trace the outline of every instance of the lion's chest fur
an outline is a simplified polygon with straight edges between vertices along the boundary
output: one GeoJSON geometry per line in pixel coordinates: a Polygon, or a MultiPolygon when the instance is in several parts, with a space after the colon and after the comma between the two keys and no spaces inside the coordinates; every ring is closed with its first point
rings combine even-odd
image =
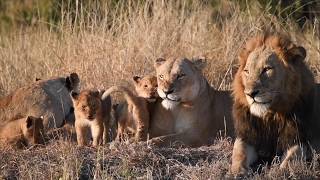
{"type": "Polygon", "coordinates": [[[258,155],[265,157],[271,157],[277,154],[281,154],[288,148],[292,145],[300,142],[304,143],[305,139],[303,132],[301,130],[301,125],[298,117],[292,114],[285,115],[273,114],[262,118],[251,115],[248,109],[243,109],[239,112],[236,125],[237,136],[256,148],[258,155]]]}

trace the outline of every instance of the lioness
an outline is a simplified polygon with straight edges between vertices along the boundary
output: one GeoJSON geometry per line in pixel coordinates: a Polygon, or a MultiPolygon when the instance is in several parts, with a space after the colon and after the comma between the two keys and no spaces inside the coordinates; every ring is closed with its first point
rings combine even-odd
{"type": "Polygon", "coordinates": [[[18,116],[8,122],[0,124],[0,141],[2,145],[8,145],[12,146],[16,148],[20,148],[25,147],[29,145],[39,144],[43,144],[44,143],[42,138],[43,132],[43,119],[41,118],[37,118],[32,116],[24,117],[18,116]]]}
{"type": "Polygon", "coordinates": [[[10,94],[9,96],[0,99],[0,121],[4,122],[8,121],[14,117],[19,114],[23,116],[31,116],[38,117],[43,116],[43,124],[45,128],[61,127],[64,123],[65,120],[72,120],[73,114],[72,101],[69,94],[71,90],[78,91],[79,87],[79,78],[76,73],[72,73],[66,77],[61,77],[53,78],[46,80],[40,80],[18,89],[10,94]]]}
{"type": "Polygon", "coordinates": [[[168,59],[160,58],[155,61],[155,66],[157,77],[158,86],[157,90],[159,95],[163,100],[156,104],[153,112],[151,113],[150,136],[154,138],[150,141],[162,146],[165,146],[178,141],[187,146],[193,147],[210,144],[221,132],[231,137],[233,133],[232,116],[231,118],[232,99],[229,92],[225,91],[218,91],[211,87],[201,72],[204,62],[201,58],[192,61],[186,58],[176,58],[168,59]]]}
{"type": "Polygon", "coordinates": [[[114,92],[119,91],[123,93],[127,103],[122,103],[116,106],[114,115],[116,120],[118,124],[117,140],[122,140],[127,134],[130,138],[130,135],[134,135],[136,141],[147,140],[147,136],[149,125],[150,117],[149,112],[153,103],[155,102],[158,97],[157,90],[157,78],[152,75],[148,75],[143,77],[135,76],[133,78],[134,85],[135,89],[135,93],[127,88],[120,86],[114,86],[108,89],[105,93],[110,93],[114,92]]]}
{"type": "Polygon", "coordinates": [[[304,62],[306,55],[306,50],[302,47],[297,46],[292,43],[288,37],[277,35],[265,35],[260,35],[249,40],[239,56],[240,66],[235,77],[233,87],[234,102],[233,111],[235,128],[237,137],[234,146],[232,158],[231,174],[238,175],[246,172],[250,165],[258,160],[271,161],[275,155],[284,155],[281,163],[280,168],[285,168],[290,160],[308,154],[309,148],[307,141],[315,138],[312,132],[319,131],[319,123],[320,119],[313,115],[315,106],[315,87],[314,78],[311,72],[304,62]]]}
{"type": "Polygon", "coordinates": [[[72,97],[74,106],[75,120],[75,125],[77,140],[79,146],[84,146],[88,144],[87,130],[90,129],[93,140],[92,147],[96,147],[103,142],[104,144],[108,140],[108,136],[109,124],[111,108],[111,100],[110,96],[106,95],[101,92],[93,90],[84,90],[79,93],[72,92],[72,97]]]}

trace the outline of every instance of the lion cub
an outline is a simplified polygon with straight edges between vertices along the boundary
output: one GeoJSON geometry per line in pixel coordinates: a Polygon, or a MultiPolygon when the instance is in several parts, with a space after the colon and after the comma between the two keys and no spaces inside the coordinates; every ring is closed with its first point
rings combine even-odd
{"type": "Polygon", "coordinates": [[[90,128],[93,140],[92,147],[96,147],[102,143],[102,140],[105,144],[108,138],[108,126],[110,117],[111,107],[111,100],[110,96],[104,94],[104,93],[94,90],[82,90],[80,94],[72,92],[71,95],[73,100],[75,117],[75,125],[77,140],[79,146],[84,146],[88,144],[88,138],[87,133],[90,128]]]}
{"type": "Polygon", "coordinates": [[[31,116],[25,117],[19,116],[0,126],[0,142],[3,144],[10,145],[17,148],[21,148],[25,147],[29,145],[39,144],[43,144],[43,137],[42,139],[43,131],[43,120],[44,119],[31,116]]]}
{"type": "Polygon", "coordinates": [[[135,76],[133,78],[135,88],[135,92],[121,86],[114,86],[108,89],[105,93],[110,93],[118,91],[123,93],[127,103],[123,103],[113,106],[115,119],[118,124],[117,140],[123,140],[126,135],[132,136],[133,134],[136,141],[146,140],[148,132],[150,115],[150,110],[153,102],[155,102],[158,97],[157,90],[157,81],[156,76],[148,75],[143,77],[135,76]]]}

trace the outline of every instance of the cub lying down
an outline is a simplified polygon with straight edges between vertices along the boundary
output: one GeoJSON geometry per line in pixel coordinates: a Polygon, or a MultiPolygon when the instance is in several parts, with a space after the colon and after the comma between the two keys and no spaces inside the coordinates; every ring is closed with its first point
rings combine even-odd
{"type": "Polygon", "coordinates": [[[135,93],[128,89],[124,87],[120,86],[114,86],[110,88],[105,92],[109,94],[113,92],[122,92],[126,100],[126,103],[122,103],[118,105],[114,106],[114,116],[118,125],[117,140],[123,140],[125,136],[134,136],[135,141],[147,140],[147,137],[150,120],[150,116],[149,112],[152,105],[158,97],[157,90],[157,81],[156,76],[148,75],[143,77],[135,76],[133,78],[135,89],[135,93]]]}
{"type": "Polygon", "coordinates": [[[1,125],[0,126],[0,143],[5,146],[9,145],[10,146],[17,148],[22,148],[29,145],[39,144],[43,144],[43,137],[42,139],[43,132],[43,120],[44,119],[31,116],[25,117],[23,117],[19,116],[14,119],[1,125]]]}

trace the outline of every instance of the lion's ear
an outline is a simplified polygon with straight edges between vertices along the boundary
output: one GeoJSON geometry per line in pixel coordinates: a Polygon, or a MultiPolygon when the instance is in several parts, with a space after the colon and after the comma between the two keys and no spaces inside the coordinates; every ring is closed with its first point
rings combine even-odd
{"type": "Polygon", "coordinates": [[[193,65],[199,70],[201,70],[205,68],[207,64],[207,62],[206,58],[202,57],[198,58],[193,58],[192,61],[193,65]]]}
{"type": "Polygon", "coordinates": [[[157,67],[161,65],[165,62],[166,62],[166,59],[162,58],[157,58],[159,59],[156,59],[154,66],[157,67]]]}
{"type": "Polygon", "coordinates": [[[295,60],[299,60],[303,61],[304,60],[306,56],[306,52],[305,48],[304,48],[300,46],[297,47],[295,46],[287,50],[289,57],[289,59],[295,61],[295,60]]]}

